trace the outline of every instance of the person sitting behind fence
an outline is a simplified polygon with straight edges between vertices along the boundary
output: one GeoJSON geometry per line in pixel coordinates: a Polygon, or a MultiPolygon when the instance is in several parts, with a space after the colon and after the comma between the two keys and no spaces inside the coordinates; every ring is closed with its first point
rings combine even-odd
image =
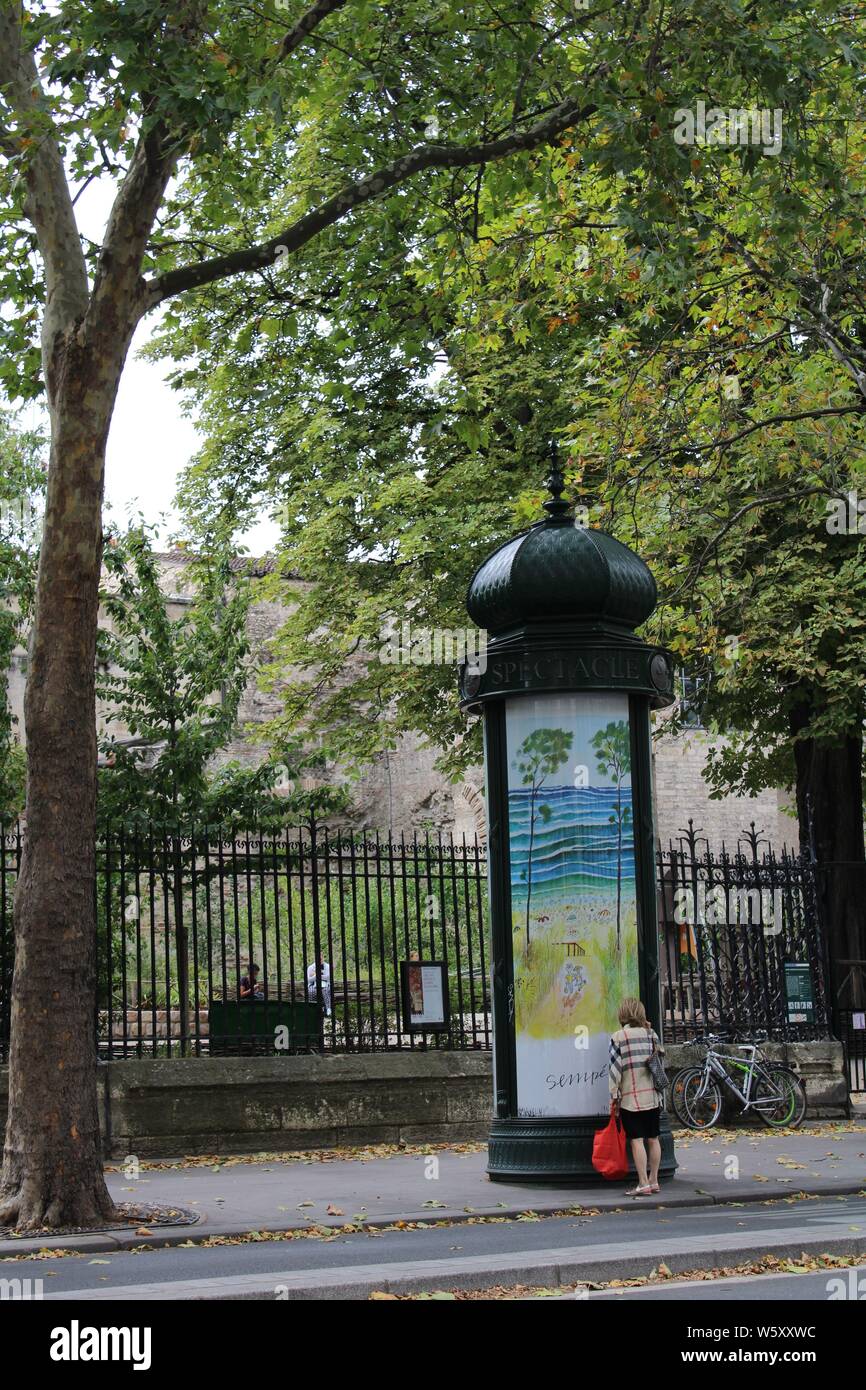
{"type": "Polygon", "coordinates": [[[264,992],[262,984],[259,980],[260,968],[257,964],[252,963],[248,964],[248,974],[240,979],[240,998],[264,999],[264,992]]]}
{"type": "MultiPolygon", "coordinates": [[[[319,969],[322,985],[322,998],[326,1017],[331,1017],[331,975],[329,963],[324,961],[323,957],[319,955],[319,969]]],[[[316,998],[317,967],[315,963],[311,963],[306,972],[307,976],[308,991],[311,998],[316,998]]]]}

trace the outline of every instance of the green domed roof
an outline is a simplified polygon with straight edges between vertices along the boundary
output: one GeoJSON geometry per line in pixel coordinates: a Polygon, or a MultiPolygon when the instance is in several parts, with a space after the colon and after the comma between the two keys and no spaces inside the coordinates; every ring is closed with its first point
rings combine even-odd
{"type": "Polygon", "coordinates": [[[569,621],[632,630],[648,618],[656,606],[657,592],[654,576],[640,557],[608,533],[573,524],[568,504],[560,499],[562,476],[556,468],[549,485],[555,499],[544,504],[549,516],[506,542],[483,561],[470,580],[466,606],[474,623],[493,634],[528,624],[569,621]]]}

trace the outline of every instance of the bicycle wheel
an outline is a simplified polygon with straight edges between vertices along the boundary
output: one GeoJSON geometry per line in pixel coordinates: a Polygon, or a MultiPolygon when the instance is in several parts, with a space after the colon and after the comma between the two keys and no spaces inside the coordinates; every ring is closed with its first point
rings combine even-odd
{"type": "Polygon", "coordinates": [[[698,1130],[709,1128],[716,1124],[721,1113],[722,1097],[718,1083],[711,1077],[704,1088],[704,1068],[694,1067],[680,1072],[675,1078],[671,1088],[672,1105],[678,1117],[686,1127],[698,1130]]]}
{"type": "Polygon", "coordinates": [[[670,1105],[677,1120],[683,1127],[690,1127],[688,1118],[682,1100],[682,1084],[686,1078],[698,1069],[691,1067],[680,1070],[674,1074],[670,1084],[669,1093],[670,1105]]]}
{"type": "Polygon", "coordinates": [[[799,1077],[792,1070],[780,1065],[764,1066],[756,1078],[754,1098],[755,1106],[765,1124],[772,1128],[797,1128],[806,1116],[807,1103],[805,1090],[799,1077]]]}

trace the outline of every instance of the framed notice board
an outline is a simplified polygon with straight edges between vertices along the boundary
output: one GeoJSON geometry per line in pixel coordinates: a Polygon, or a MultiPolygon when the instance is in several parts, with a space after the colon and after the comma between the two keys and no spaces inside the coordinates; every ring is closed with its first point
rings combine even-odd
{"type": "Polygon", "coordinates": [[[400,961],[402,1007],[404,1028],[410,1032],[448,1032],[450,1025],[447,967],[443,961],[400,961]]]}
{"type": "Polygon", "coordinates": [[[792,1024],[810,1024],[815,1022],[815,1008],[811,970],[808,963],[787,962],[784,966],[787,1007],[787,1023],[792,1024]]]}

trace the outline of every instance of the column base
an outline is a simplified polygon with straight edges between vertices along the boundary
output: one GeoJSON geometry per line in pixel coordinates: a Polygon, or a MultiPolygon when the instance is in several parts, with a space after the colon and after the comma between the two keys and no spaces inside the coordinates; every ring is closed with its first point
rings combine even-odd
{"type": "MultiPolygon", "coordinates": [[[[606,1183],[591,1163],[594,1134],[608,1122],[608,1115],[556,1118],[511,1118],[493,1120],[489,1136],[487,1173],[492,1181],[571,1187],[606,1183]]],[[[673,1136],[667,1116],[663,1111],[660,1123],[661,1156],[660,1179],[672,1178],[677,1168],[673,1136]]]]}

